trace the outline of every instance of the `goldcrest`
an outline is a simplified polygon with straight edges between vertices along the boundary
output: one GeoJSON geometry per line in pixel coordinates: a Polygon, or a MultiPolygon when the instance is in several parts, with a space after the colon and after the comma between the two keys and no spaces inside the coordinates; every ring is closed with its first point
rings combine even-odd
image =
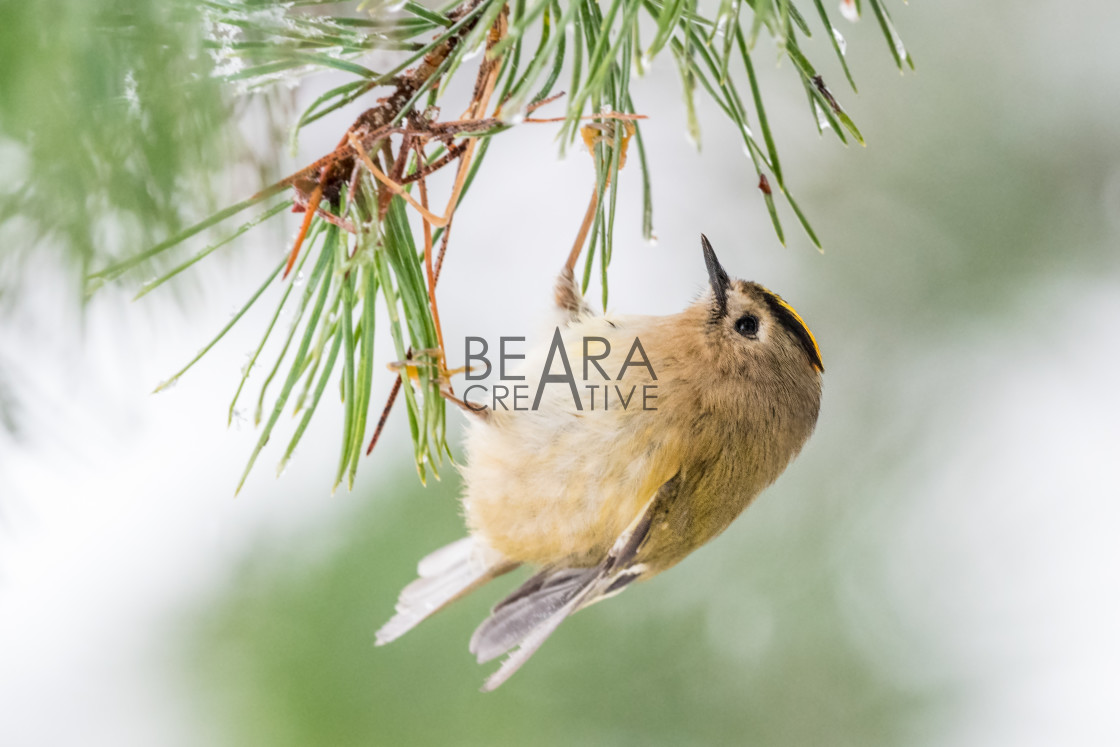
{"type": "Polygon", "coordinates": [[[804,320],[782,298],[756,283],[729,279],[705,236],[700,237],[711,288],[679,314],[663,316],[597,315],[584,302],[569,267],[557,279],[556,300],[562,319],[552,343],[526,355],[525,370],[547,372],[575,361],[571,374],[609,372],[620,393],[645,392],[644,403],[599,400],[594,408],[561,376],[541,385],[532,408],[483,410],[467,432],[463,504],[469,536],[436,551],[419,561],[419,577],[401,592],[394,617],[377,632],[378,645],[392,641],[444,606],[525,563],[537,572],[496,606],[470,640],[470,650],[481,664],[511,652],[482,690],[496,689],[525,662],[568,615],[667,569],[722,532],[786,468],[812,433],[818,416],[823,368],[819,347],[804,320]],[[640,341],[641,357],[635,355],[634,339],[640,341]],[[594,369],[584,360],[592,349],[594,369]]]}

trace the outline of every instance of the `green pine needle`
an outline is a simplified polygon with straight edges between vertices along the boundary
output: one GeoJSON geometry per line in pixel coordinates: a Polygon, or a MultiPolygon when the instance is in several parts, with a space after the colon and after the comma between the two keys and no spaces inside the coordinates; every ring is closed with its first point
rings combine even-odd
{"type": "MultiPolygon", "coordinates": [[[[313,100],[287,129],[293,151],[301,129],[359,101],[387,98],[418,68],[433,72],[407,89],[386,124],[414,127],[454,81],[477,75],[472,61],[503,16],[507,31],[479,60],[500,61],[496,92],[488,107],[502,118],[432,143],[421,156],[386,154],[383,138],[368,153],[388,174],[395,158],[408,164],[402,177],[435,163],[468,134],[479,138],[456,209],[486,209],[486,203],[469,204],[465,199],[491,144],[551,95],[566,65],[570,81],[559,132],[561,150],[577,140],[582,127],[595,126],[594,183],[598,188],[591,229],[584,252],[583,289],[597,273],[606,307],[617,217],[627,217],[619,206],[618,191],[630,187],[622,172],[622,141],[630,140],[630,164],[636,153],[642,191],[640,235],[653,241],[651,173],[657,162],[648,156],[642,130],[652,124],[589,116],[636,112],[631,77],[668,49],[676,60],[683,90],[681,122],[700,147],[697,95],[707,95],[740,136],[752,167],[743,178],[756,181],[778,242],[787,241],[779,213],[778,195],[791,210],[811,243],[822,244],[788,187],[752,56],[760,36],[769,36],[782,56],[789,58],[816,127],[827,125],[843,143],[850,137],[863,145],[865,139],[802,48],[814,29],[792,0],[719,0],[713,18],[702,13],[696,0],[463,0],[438,9],[407,0],[396,13],[383,13],[383,3],[357,14],[339,4],[201,0],[213,33],[204,46],[217,61],[219,76],[239,91],[261,90],[320,70],[347,77],[313,100]],[[373,48],[388,62],[381,73],[366,66],[373,48]]],[[[286,287],[249,360],[229,408],[230,422],[284,309],[292,311],[293,322],[282,340],[275,340],[277,359],[258,386],[255,421],[269,413],[238,485],[239,491],[291,400],[293,416],[300,416],[278,466],[287,465],[332,381],[338,386],[344,417],[335,484],[353,486],[371,428],[371,412],[380,412],[374,398],[375,334],[392,337],[418,474],[437,476],[442,459],[451,454],[446,439],[446,405],[441,393],[442,373],[432,352],[439,344],[423,261],[405,200],[382,193],[385,188],[363,169],[355,170],[357,182],[333,193],[319,208],[334,216],[332,223],[314,215],[298,266],[313,268],[302,291],[292,281],[286,287]],[[386,316],[377,324],[378,304],[386,316]]],[[[89,291],[161,257],[229,218],[289,188],[280,184],[214,214],[142,252],[114,259],[86,277],[89,291]]],[[[289,198],[163,270],[136,293],[138,300],[293,204],[289,198]]],[[[198,354],[159,388],[174,383],[224,337],[280,275],[283,262],[269,274],[247,302],[198,354]]],[[[882,0],[868,0],[899,70],[914,64],[882,0]]],[[[856,90],[842,41],[821,0],[813,0],[817,20],[853,92],[856,90]]],[[[400,135],[389,141],[389,151],[399,147],[400,135]]],[[[448,229],[434,231],[435,247],[448,229]]]]}

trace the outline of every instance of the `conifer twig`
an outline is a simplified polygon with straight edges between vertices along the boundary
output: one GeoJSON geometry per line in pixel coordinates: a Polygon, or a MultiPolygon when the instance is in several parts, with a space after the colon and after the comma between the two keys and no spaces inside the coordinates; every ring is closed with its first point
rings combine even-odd
{"type": "MultiPolygon", "coordinates": [[[[381,9],[366,17],[286,5],[281,15],[259,12],[257,0],[225,0],[204,5],[216,26],[252,31],[252,44],[215,36],[210,49],[226,70],[224,79],[247,91],[320,69],[350,77],[316,98],[293,125],[292,134],[381,88],[383,94],[351,121],[332,150],[292,174],[141,253],[115,261],[88,276],[90,288],[116,279],[241,212],[263,203],[274,203],[233,231],[236,237],[289,205],[304,213],[296,237],[273,273],[237,315],[239,320],[277,278],[292,278],[251,361],[262,354],[286,304],[294,303],[294,317],[261,389],[257,411],[270,413],[244,475],[248,475],[297,384],[293,413],[302,416],[281,460],[281,468],[294,452],[330,380],[339,382],[345,416],[336,484],[353,482],[366,436],[374,376],[373,337],[385,325],[395,347],[397,377],[364,451],[368,454],[380,438],[394,402],[404,399],[418,474],[436,473],[447,450],[445,396],[453,401],[436,292],[455,219],[491,145],[519,124],[558,124],[561,149],[570,146],[582,132],[594,166],[592,195],[567,260],[570,271],[583,254],[583,287],[597,276],[606,305],[621,173],[631,137],[637,148],[642,188],[642,236],[653,241],[650,163],[641,128],[651,123],[635,109],[630,78],[659,54],[670,51],[680,70],[689,133],[699,143],[695,96],[707,94],[739,134],[778,241],[785,242],[781,212],[790,210],[813,244],[821,243],[789,189],[751,57],[759,36],[768,34],[791,64],[786,67],[807,97],[814,125],[843,141],[864,143],[862,135],[806,52],[812,29],[794,0],[746,3],[722,0],[711,18],[692,0],[465,0],[436,10],[409,1],[398,13],[381,9]],[[480,51],[469,103],[458,118],[441,119],[437,105],[444,90],[480,51]],[[564,95],[552,92],[564,70],[570,77],[563,116],[541,117],[533,113],[564,95]],[[454,165],[454,178],[445,197],[431,194],[431,176],[454,165]],[[371,70],[366,54],[374,48],[396,56],[386,71],[371,70]],[[419,216],[420,240],[414,236],[410,216],[419,216]],[[305,268],[311,271],[304,287],[295,291],[305,268]],[[276,204],[274,197],[290,189],[290,200],[276,204]],[[268,395],[273,378],[280,394],[268,395]]],[[[899,69],[914,66],[883,0],[867,0],[899,69]]],[[[845,58],[846,47],[819,0],[813,0],[816,14],[854,92],[855,84],[845,58]]],[[[143,288],[146,293],[227,243],[218,241],[143,288]]]]}

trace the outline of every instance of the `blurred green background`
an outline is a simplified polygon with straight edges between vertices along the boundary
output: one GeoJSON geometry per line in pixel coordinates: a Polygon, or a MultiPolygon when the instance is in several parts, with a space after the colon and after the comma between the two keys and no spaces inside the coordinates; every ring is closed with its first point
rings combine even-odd
{"type": "MultiPolygon", "coordinates": [[[[793,230],[789,249],[776,244],[735,134],[703,103],[704,149],[698,156],[685,140],[675,69],[661,60],[638,88],[654,173],[656,247],[640,242],[636,175],[629,174],[613,265],[612,306],[628,312],[665,313],[681,308],[704,283],[695,234],[707,232],[731,272],[758,280],[788,297],[815,330],[828,369],[819,429],[793,467],[723,536],[669,573],[570,619],[514,680],[489,696],[477,692],[487,673],[465,650],[472,630],[517,578],[500,580],[382,649],[372,639],[424,554],[462,535],[453,470],[425,489],[415,482],[400,411],[351,496],[322,497],[333,473],[338,423],[321,414],[289,473],[274,483],[263,468],[234,507],[229,496],[254,435],[250,427],[222,434],[225,401],[254,334],[237,338],[157,405],[139,396],[206,340],[287,242],[267,231],[178,289],[183,305],[124,306],[113,288],[87,309],[85,343],[59,342],[58,298],[27,289],[68,281],[65,240],[40,236],[11,178],[4,195],[4,285],[30,266],[0,331],[0,385],[31,434],[0,441],[8,513],[55,518],[21,523],[5,562],[7,608],[0,651],[12,664],[0,680],[10,744],[152,744],[425,744],[1100,745],[1120,743],[1120,598],[1120,508],[1116,326],[1120,319],[1120,95],[1120,9],[1110,2],[950,2],[890,5],[919,69],[900,78],[871,16],[843,27],[860,95],[834,87],[869,141],[866,150],[819,138],[788,63],[762,68],[787,177],[827,247],[820,256],[793,230]],[[73,427],[106,440],[88,465],[45,476],[85,447],[50,435],[73,427]],[[93,383],[35,375],[79,356],[93,383]],[[59,526],[73,550],[36,571],[59,526]]],[[[449,336],[523,334],[546,314],[547,289],[585,204],[590,171],[582,153],[558,162],[550,132],[523,127],[498,140],[457,228],[440,298],[449,336]],[[511,179],[531,161],[534,177],[511,179]]],[[[39,163],[61,166],[25,143],[40,120],[85,132],[84,109],[129,108],[123,93],[60,79],[80,63],[55,56],[30,65],[28,38],[75,51],[104,40],[86,15],[70,23],[6,3],[0,147],[3,168],[50,196],[39,163]]],[[[262,172],[192,158],[214,136],[243,164],[256,162],[242,142],[293,96],[304,103],[332,84],[328,77],[247,105],[199,110],[188,131],[170,135],[159,117],[164,63],[148,60],[134,77],[153,118],[123,142],[177,142],[141,193],[156,196],[180,174],[208,168],[219,194],[248,194],[262,172]]],[[[160,30],[158,47],[176,61],[167,95],[183,97],[200,84],[180,67],[198,51],[162,12],[144,11],[138,27],[160,30]]],[[[201,209],[202,202],[157,213],[161,221],[103,240],[96,250],[112,256],[201,209]]],[[[92,192],[98,175],[115,184],[114,150],[80,139],[82,181],[62,184],[92,192]]],[[[271,174],[328,148],[349,112],[262,168],[271,174]]],[[[116,61],[92,53],[86,64],[122,82],[116,61]]],[[[823,38],[806,47],[837,82],[823,38]]],[[[164,209],[112,193],[123,212],[164,209]]],[[[63,190],[60,210],[88,203],[63,190]]]]}

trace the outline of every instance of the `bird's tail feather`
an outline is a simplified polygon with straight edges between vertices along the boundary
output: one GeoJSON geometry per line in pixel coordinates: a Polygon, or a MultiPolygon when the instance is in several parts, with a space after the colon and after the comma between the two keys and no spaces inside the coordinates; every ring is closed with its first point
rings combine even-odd
{"type": "Polygon", "coordinates": [[[487,680],[482,689],[487,692],[497,688],[522,666],[567,617],[578,610],[619,593],[631,583],[647,574],[647,567],[635,559],[648,534],[655,515],[672,496],[679,482],[679,473],[651,498],[643,510],[617,539],[604,560],[591,568],[546,568],[532,577],[495,607],[472,637],[470,648],[481,664],[513,650],[496,672],[487,680]]]}
{"type": "Polygon", "coordinates": [[[383,645],[396,639],[439,610],[498,576],[514,569],[518,565],[495,555],[478,545],[472,538],[468,537],[441,548],[422,559],[418,565],[419,577],[401,591],[394,616],[376,633],[376,645],[383,645]]]}
{"type": "Polygon", "coordinates": [[[495,607],[491,615],[475,632],[470,643],[470,651],[477,656],[479,663],[487,662],[513,650],[495,673],[488,678],[482,689],[484,693],[496,689],[521,667],[568,616],[607,593],[604,570],[601,566],[590,568],[562,569],[546,569],[535,575],[495,607]]]}
{"type": "Polygon", "coordinates": [[[493,608],[492,613],[476,630],[470,642],[469,651],[476,656],[479,663],[488,662],[504,654],[522,642],[535,628],[564,608],[597,572],[597,568],[581,569],[547,570],[537,574],[493,608]]]}

